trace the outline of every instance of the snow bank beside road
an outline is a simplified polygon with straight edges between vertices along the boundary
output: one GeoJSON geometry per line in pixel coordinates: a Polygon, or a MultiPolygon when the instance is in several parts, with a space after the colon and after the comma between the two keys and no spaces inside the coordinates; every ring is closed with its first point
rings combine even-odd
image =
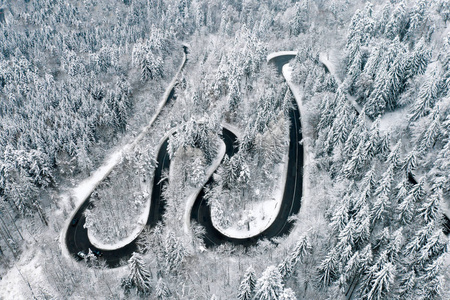
{"type": "Polygon", "coordinates": [[[311,171],[310,167],[312,164],[313,158],[311,155],[312,151],[311,150],[312,145],[310,144],[313,139],[313,129],[309,124],[307,111],[303,103],[303,92],[300,86],[299,86],[292,81],[292,74],[293,70],[292,67],[287,64],[282,68],[283,75],[295,99],[300,111],[303,140],[303,155],[304,159],[303,164],[303,179],[301,207],[298,216],[299,219],[304,221],[301,223],[309,223],[305,220],[314,220],[317,224],[320,220],[324,220],[322,212],[317,209],[317,204],[312,201],[314,197],[311,192],[311,171]]]}

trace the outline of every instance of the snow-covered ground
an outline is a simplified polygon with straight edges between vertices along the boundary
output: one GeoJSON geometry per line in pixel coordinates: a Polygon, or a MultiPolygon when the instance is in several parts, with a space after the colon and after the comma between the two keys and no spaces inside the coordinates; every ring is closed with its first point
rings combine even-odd
{"type": "Polygon", "coordinates": [[[223,234],[229,237],[236,238],[249,238],[258,235],[271,225],[278,214],[281,201],[277,201],[275,198],[255,203],[250,203],[246,209],[239,214],[243,217],[238,222],[234,222],[232,226],[227,228],[223,228],[219,226],[214,222],[213,223],[216,228],[223,234]]]}
{"type": "Polygon", "coordinates": [[[409,121],[408,118],[408,109],[406,108],[402,108],[400,109],[396,109],[398,110],[392,112],[388,112],[383,115],[380,120],[380,128],[379,126],[380,131],[385,133],[389,132],[396,131],[395,129],[401,126],[403,127],[407,125],[409,121]]]}
{"type": "Polygon", "coordinates": [[[29,286],[28,282],[33,288],[38,286],[43,288],[50,289],[48,286],[44,287],[43,285],[42,278],[44,277],[42,265],[42,253],[36,249],[30,249],[30,251],[25,251],[18,262],[16,262],[12,268],[8,272],[0,281],[0,299],[33,299],[33,292],[29,286]]]}

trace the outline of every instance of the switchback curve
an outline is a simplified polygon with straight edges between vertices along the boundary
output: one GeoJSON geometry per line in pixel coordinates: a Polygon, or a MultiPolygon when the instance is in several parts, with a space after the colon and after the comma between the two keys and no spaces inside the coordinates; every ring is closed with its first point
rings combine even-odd
{"type": "MultiPolygon", "coordinates": [[[[267,229],[257,236],[245,239],[236,239],[224,236],[212,225],[209,206],[204,198],[204,188],[198,195],[191,213],[191,218],[206,227],[206,233],[204,238],[206,246],[215,246],[227,242],[235,244],[248,246],[253,245],[260,239],[273,237],[288,233],[294,223],[288,220],[289,216],[298,213],[300,208],[302,189],[303,151],[300,142],[302,138],[300,116],[297,104],[293,100],[293,107],[289,114],[291,120],[289,150],[288,175],[282,202],[279,213],[274,221],[267,229]]],[[[123,247],[115,250],[102,250],[95,247],[89,240],[87,231],[84,227],[85,222],[84,211],[89,205],[89,198],[87,198],[72,218],[79,220],[75,226],[68,226],[65,237],[65,243],[71,255],[75,256],[80,251],[87,252],[88,249],[101,251],[107,266],[112,268],[120,266],[120,262],[129,258],[137,249],[136,239],[123,247]]],[[[162,179],[162,173],[169,168],[170,160],[167,150],[168,138],[162,143],[157,156],[158,165],[155,171],[149,216],[146,224],[152,227],[161,220],[164,210],[164,202],[161,197],[162,187],[167,179],[162,179]]],[[[227,156],[231,156],[239,150],[235,148],[237,138],[230,130],[222,128],[222,137],[225,143],[227,156]]],[[[280,74],[282,66],[296,56],[293,55],[282,55],[271,59],[280,74]]],[[[173,88],[168,97],[167,103],[175,98],[174,90],[173,88]]],[[[212,176],[208,179],[208,184],[213,181],[212,176]]],[[[185,53],[188,51],[185,46],[185,53]]]]}

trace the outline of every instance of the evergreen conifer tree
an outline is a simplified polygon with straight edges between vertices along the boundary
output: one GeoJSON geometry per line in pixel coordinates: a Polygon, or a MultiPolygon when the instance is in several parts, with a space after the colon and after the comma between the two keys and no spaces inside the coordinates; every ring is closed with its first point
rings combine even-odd
{"type": "Polygon", "coordinates": [[[264,300],[278,300],[281,296],[283,292],[284,288],[282,281],[281,275],[279,272],[277,267],[272,265],[266,268],[262,275],[257,281],[255,289],[255,294],[253,299],[264,300]]]}
{"type": "Polygon", "coordinates": [[[241,300],[249,300],[253,299],[256,283],[256,279],[255,272],[252,266],[250,266],[246,271],[242,280],[239,287],[238,299],[241,300]]]}
{"type": "Polygon", "coordinates": [[[130,272],[128,276],[128,281],[132,287],[136,288],[139,293],[146,295],[148,295],[151,291],[150,281],[151,275],[144,262],[142,257],[139,253],[133,252],[132,256],[128,262],[130,272]]]}
{"type": "Polygon", "coordinates": [[[170,299],[171,293],[169,289],[165,283],[162,278],[159,278],[155,288],[155,292],[156,296],[159,300],[166,300],[170,299]]]}

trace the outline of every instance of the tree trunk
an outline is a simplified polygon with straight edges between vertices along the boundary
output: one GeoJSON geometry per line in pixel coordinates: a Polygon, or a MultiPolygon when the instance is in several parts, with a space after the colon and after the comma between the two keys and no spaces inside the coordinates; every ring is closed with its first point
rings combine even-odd
{"type": "Polygon", "coordinates": [[[7,208],[5,207],[4,206],[4,210],[6,210],[16,230],[19,234],[22,240],[24,240],[24,239],[21,233],[16,224],[14,219],[11,215],[11,214],[7,208]]]}
{"type": "Polygon", "coordinates": [[[0,230],[0,233],[5,241],[6,244],[12,253],[15,259],[16,257],[17,259],[16,253],[9,243],[9,242],[5,236],[2,230],[0,230]]]}

